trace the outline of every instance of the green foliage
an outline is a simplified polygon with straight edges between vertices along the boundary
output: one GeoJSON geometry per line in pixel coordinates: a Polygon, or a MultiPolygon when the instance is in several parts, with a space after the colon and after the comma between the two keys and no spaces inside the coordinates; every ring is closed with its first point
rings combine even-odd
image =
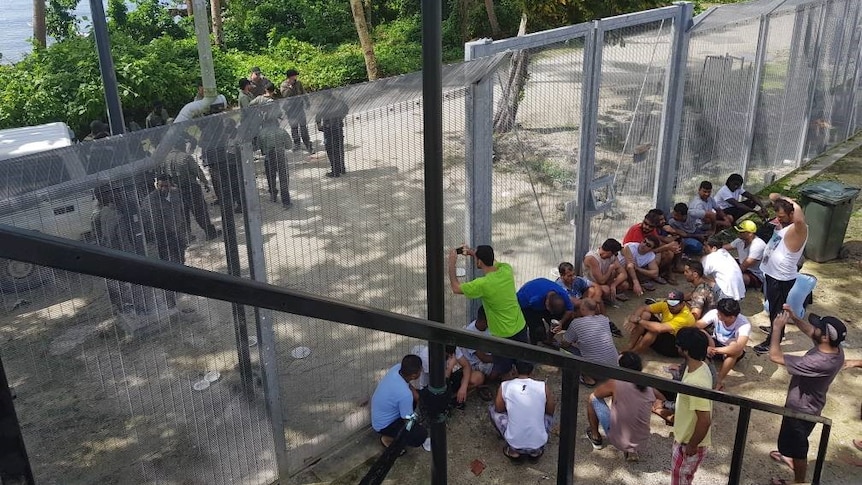
{"type": "Polygon", "coordinates": [[[46,26],[47,34],[56,40],[61,41],[76,36],[77,30],[77,20],[73,13],[78,3],[78,0],[49,0],[46,6],[46,26]]]}
{"type": "Polygon", "coordinates": [[[179,26],[174,21],[169,12],[159,0],[135,0],[135,8],[126,14],[125,22],[121,23],[115,21],[112,27],[145,44],[164,35],[178,39],[186,36],[186,32],[179,26]]]}

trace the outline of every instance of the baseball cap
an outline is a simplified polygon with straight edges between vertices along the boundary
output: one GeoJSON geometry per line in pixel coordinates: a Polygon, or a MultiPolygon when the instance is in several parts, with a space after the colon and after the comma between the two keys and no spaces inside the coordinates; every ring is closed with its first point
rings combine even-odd
{"type": "Polygon", "coordinates": [[[684,293],[679,290],[673,290],[668,293],[667,299],[666,301],[669,306],[675,306],[681,303],[684,299],[684,293]]]}
{"type": "Polygon", "coordinates": [[[823,334],[829,336],[830,344],[835,347],[845,340],[847,335],[847,329],[844,323],[839,319],[833,316],[829,316],[821,317],[813,313],[808,316],[809,322],[815,327],[820,329],[823,334]]]}
{"type": "Polygon", "coordinates": [[[757,231],[757,224],[750,220],[744,220],[738,224],[735,228],[737,232],[756,233],[757,231]]]}

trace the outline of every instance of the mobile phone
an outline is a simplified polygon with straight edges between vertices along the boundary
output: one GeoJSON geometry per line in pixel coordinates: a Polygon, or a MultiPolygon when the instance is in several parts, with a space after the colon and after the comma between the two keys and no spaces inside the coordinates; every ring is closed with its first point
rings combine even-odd
{"type": "Polygon", "coordinates": [[[464,254],[464,248],[463,246],[461,247],[456,248],[456,253],[459,254],[464,254]]]}

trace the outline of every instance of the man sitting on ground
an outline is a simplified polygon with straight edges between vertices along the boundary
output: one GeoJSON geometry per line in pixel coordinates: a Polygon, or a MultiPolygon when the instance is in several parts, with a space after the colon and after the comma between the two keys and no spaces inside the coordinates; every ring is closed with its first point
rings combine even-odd
{"type": "Polygon", "coordinates": [[[724,298],[730,298],[739,301],[745,297],[745,285],[740,268],[736,261],[722,246],[721,242],[715,238],[710,238],[705,247],[707,254],[702,260],[704,275],[714,281],[713,289],[717,300],[724,298]]]}
{"type": "Polygon", "coordinates": [[[545,382],[532,379],[533,364],[519,360],[516,364],[517,378],[501,383],[494,403],[489,406],[489,413],[491,420],[498,432],[505,440],[507,444],[503,453],[512,460],[518,460],[523,456],[536,460],[543,454],[553,420],[556,404],[555,398],[545,382]]]}
{"type": "Polygon", "coordinates": [[[730,222],[737,221],[749,212],[754,212],[759,206],[758,214],[766,221],[767,214],[763,204],[757,196],[745,190],[743,187],[744,180],[742,175],[734,173],[728,177],[725,184],[714,197],[717,206],[726,214],[732,218],[730,222]],[[742,196],[747,200],[741,201],[742,196]]]}
{"type": "MultiPolygon", "coordinates": [[[[590,395],[587,400],[590,405],[587,409],[589,426],[585,433],[595,450],[605,447],[599,429],[600,423],[604,431],[608,442],[616,448],[624,452],[625,461],[639,461],[638,450],[645,445],[650,435],[650,417],[653,403],[657,396],[652,388],[627,382],[610,379],[599,385],[590,395]],[[612,399],[611,406],[606,402],[608,398],[612,399]]],[[[619,357],[618,363],[620,367],[642,372],[642,362],[640,356],[632,352],[623,352],[619,357]]]]}
{"type": "Polygon", "coordinates": [[[689,215],[694,218],[699,225],[704,228],[708,228],[711,233],[718,232],[731,226],[731,218],[725,214],[712,197],[713,184],[708,181],[702,181],[698,190],[698,194],[689,202],[689,215]]]}
{"type": "Polygon", "coordinates": [[[582,298],[590,298],[601,302],[602,290],[587,279],[583,277],[575,275],[574,266],[568,262],[563,262],[558,265],[559,277],[555,282],[563,287],[568,294],[575,308],[578,308],[582,298]]]}
{"type": "Polygon", "coordinates": [[[745,355],[745,349],[751,330],[751,324],[745,316],[740,314],[740,307],[739,302],[729,298],[725,298],[718,301],[715,309],[709,311],[696,323],[699,328],[706,329],[713,325],[710,346],[707,353],[716,363],[720,362],[721,366],[718,372],[715,389],[724,390],[724,380],[730,371],[745,355]]]}
{"type": "Polygon", "coordinates": [[[715,300],[713,291],[709,281],[704,278],[702,264],[697,261],[687,261],[685,265],[684,274],[687,281],[695,287],[690,293],[685,293],[685,298],[689,305],[690,310],[695,319],[698,319],[713,308],[715,300]]]}
{"type": "Polygon", "coordinates": [[[738,237],[723,247],[726,250],[736,249],[737,253],[737,258],[746,288],[751,288],[762,289],[765,278],[760,266],[766,247],[766,243],[756,234],[758,229],[757,224],[750,220],[744,220],[735,227],[738,233],[738,237]]]}
{"type": "Polygon", "coordinates": [[[625,351],[631,351],[641,354],[650,347],[661,355],[669,357],[678,357],[675,337],[678,331],[683,328],[694,326],[695,321],[684,300],[684,293],[678,290],[673,290],[668,295],[666,300],[639,307],[627,320],[630,330],[630,341],[625,351]],[[657,322],[656,315],[661,315],[657,322]]]}
{"type": "MultiPolygon", "coordinates": [[[[408,383],[420,377],[422,370],[422,360],[416,355],[408,354],[397,364],[390,369],[379,383],[371,399],[371,414],[372,428],[381,435],[380,442],[386,447],[390,446],[407,420],[413,413],[419,398],[418,392],[408,383]]],[[[427,431],[416,421],[409,431],[405,429],[404,442],[406,446],[415,447],[421,446],[427,437],[427,431]]]]}
{"type": "Polygon", "coordinates": [[[679,237],[682,243],[684,254],[691,256],[700,256],[703,252],[703,242],[708,236],[707,231],[703,230],[697,220],[689,213],[689,209],[687,205],[683,203],[676,203],[673,208],[671,221],[664,228],[668,233],[679,237]]]}
{"type": "Polygon", "coordinates": [[[644,280],[655,279],[660,272],[654,251],[660,241],[654,236],[649,236],[639,243],[626,243],[618,257],[619,264],[624,268],[627,278],[618,285],[618,290],[626,291],[630,288],[637,296],[641,296],[645,290],[650,291],[655,289],[654,284],[644,280]]]}
{"type": "Polygon", "coordinates": [[[558,319],[565,329],[574,317],[574,306],[567,292],[561,286],[546,278],[536,278],[524,284],[517,292],[517,300],[529,329],[532,344],[548,343],[551,336],[548,332],[551,319],[558,319]]]}
{"type": "MultiPolygon", "coordinates": [[[[582,316],[573,319],[565,331],[561,326],[557,326],[552,330],[558,334],[561,347],[588,360],[613,366],[617,366],[618,354],[609,327],[610,322],[607,316],[599,314],[596,302],[586,298],[582,303],[581,312],[582,316]]],[[[594,385],[596,380],[587,376],[582,376],[582,382],[586,385],[594,385]]]]}
{"type": "Polygon", "coordinates": [[[625,296],[617,294],[617,286],[627,279],[627,275],[618,259],[618,255],[622,248],[621,244],[616,239],[608,239],[596,250],[589,251],[583,258],[583,277],[601,290],[603,299],[612,302],[618,299],[623,302],[629,299],[625,296]]]}
{"type": "MultiPolygon", "coordinates": [[[[455,360],[462,368],[462,386],[457,397],[460,403],[468,391],[478,387],[480,398],[489,402],[493,397],[487,388],[483,386],[493,367],[493,359],[491,355],[480,350],[469,349],[462,347],[457,347],[455,351],[455,360]],[[463,396],[460,393],[463,388],[463,396]]],[[[484,309],[481,305],[477,312],[477,318],[465,327],[466,330],[489,336],[486,317],[484,309]]]]}
{"type": "Polygon", "coordinates": [[[663,236],[659,234],[659,230],[664,227],[664,217],[663,212],[657,209],[652,209],[647,214],[641,223],[631,226],[626,233],[622,243],[624,246],[633,242],[641,242],[649,236],[654,236],[657,240],[655,251],[657,267],[660,273],[651,278],[660,284],[666,284],[667,280],[659,274],[669,275],[671,272],[675,261],[681,253],[682,249],[681,245],[675,240],[677,236],[663,236]]]}

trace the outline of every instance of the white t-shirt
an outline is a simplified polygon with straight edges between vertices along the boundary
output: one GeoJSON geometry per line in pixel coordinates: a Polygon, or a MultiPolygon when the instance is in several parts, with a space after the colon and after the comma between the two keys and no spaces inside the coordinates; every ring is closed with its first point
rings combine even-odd
{"type": "MultiPolygon", "coordinates": [[[[624,245],[624,247],[629,247],[637,266],[642,268],[648,266],[651,262],[655,260],[655,253],[651,251],[645,254],[639,254],[638,249],[640,243],[636,242],[631,242],[624,245]]],[[[618,255],[618,259],[621,265],[625,266],[626,262],[623,251],[620,251],[618,255]]]]}
{"type": "Polygon", "coordinates": [[[751,258],[758,261],[753,265],[747,269],[758,278],[762,283],[764,279],[763,273],[760,267],[760,261],[762,260],[766,247],[766,243],[759,237],[754,237],[750,245],[746,248],[744,241],[738,238],[732,241],[730,245],[736,249],[738,256],[738,261],[741,265],[747,259],[751,258]]]}
{"type": "Polygon", "coordinates": [[[718,319],[718,309],[712,309],[703,316],[702,320],[707,323],[714,325],[713,337],[718,346],[726,346],[732,342],[737,340],[741,337],[750,335],[751,329],[751,325],[747,317],[741,314],[737,315],[735,322],[728,328],[718,319]]]}
{"type": "Polygon", "coordinates": [[[735,300],[739,301],[743,299],[745,295],[745,287],[744,282],[740,268],[733,256],[724,249],[721,248],[703,257],[702,261],[705,275],[715,280],[716,284],[723,294],[735,300]]]}
{"type": "Polygon", "coordinates": [[[545,382],[526,378],[516,378],[502,383],[502,396],[505,402],[508,421],[504,437],[507,443],[513,448],[534,450],[542,447],[548,442],[548,435],[545,425],[545,407],[546,403],[545,382]]]}
{"type": "Polygon", "coordinates": [[[731,191],[725,184],[717,193],[714,197],[715,202],[718,207],[722,209],[727,209],[731,205],[725,200],[729,199],[733,199],[739,201],[742,195],[746,190],[741,186],[735,191],[731,191]]]}
{"type": "MultiPolygon", "coordinates": [[[[456,358],[465,357],[474,369],[475,368],[484,364],[476,355],[476,350],[461,347],[457,347],[455,354],[456,358]]],[[[476,320],[465,326],[466,330],[488,336],[491,336],[490,331],[487,327],[485,331],[479,331],[476,327],[476,320]]]]}

